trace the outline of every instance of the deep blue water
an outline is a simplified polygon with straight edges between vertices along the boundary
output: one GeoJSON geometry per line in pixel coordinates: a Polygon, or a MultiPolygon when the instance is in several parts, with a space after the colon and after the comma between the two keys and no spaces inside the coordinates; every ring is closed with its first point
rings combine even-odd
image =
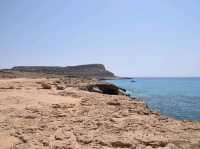
{"type": "Polygon", "coordinates": [[[200,120],[200,78],[137,78],[133,80],[137,81],[132,83],[130,79],[124,80],[107,80],[107,81],[127,90],[130,95],[135,97],[139,97],[141,100],[145,101],[150,108],[155,111],[159,111],[161,114],[178,119],[195,120],[200,120]]]}

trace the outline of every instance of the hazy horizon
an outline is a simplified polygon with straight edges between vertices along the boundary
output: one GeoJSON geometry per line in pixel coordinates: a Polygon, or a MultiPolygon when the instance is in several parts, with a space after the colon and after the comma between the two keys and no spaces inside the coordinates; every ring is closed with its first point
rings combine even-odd
{"type": "Polygon", "coordinates": [[[196,0],[186,1],[188,0],[173,0],[163,1],[155,0],[151,1],[145,0],[141,1],[131,0],[120,1],[116,0],[107,0],[97,1],[87,0],[83,1],[61,0],[57,1],[49,0],[32,0],[28,1],[24,0],[0,0],[0,18],[1,22],[0,27],[0,68],[10,68],[14,66],[68,66],[97,63],[104,64],[107,69],[119,76],[142,77],[200,77],[200,30],[199,26],[200,22],[200,1],[196,0]]]}

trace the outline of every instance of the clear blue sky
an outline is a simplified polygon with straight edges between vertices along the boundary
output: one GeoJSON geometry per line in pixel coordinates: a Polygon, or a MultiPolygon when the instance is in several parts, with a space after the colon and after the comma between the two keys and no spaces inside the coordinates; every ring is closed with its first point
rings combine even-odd
{"type": "Polygon", "coordinates": [[[200,0],[0,0],[0,68],[6,68],[18,65],[56,65],[60,66],[73,65],[92,63],[101,63],[114,72],[119,75],[128,76],[200,76],[200,0]]]}

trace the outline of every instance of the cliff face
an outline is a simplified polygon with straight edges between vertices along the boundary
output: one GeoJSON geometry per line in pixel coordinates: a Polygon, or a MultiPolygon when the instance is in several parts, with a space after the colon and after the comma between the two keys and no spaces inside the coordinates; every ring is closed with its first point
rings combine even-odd
{"type": "Polygon", "coordinates": [[[115,76],[113,73],[105,69],[105,66],[101,64],[90,64],[86,65],[70,66],[65,67],[61,67],[43,66],[23,66],[13,67],[12,70],[14,70],[24,72],[35,72],[51,74],[61,75],[70,76],[80,77],[93,78],[103,79],[106,78],[114,78],[115,76]]]}

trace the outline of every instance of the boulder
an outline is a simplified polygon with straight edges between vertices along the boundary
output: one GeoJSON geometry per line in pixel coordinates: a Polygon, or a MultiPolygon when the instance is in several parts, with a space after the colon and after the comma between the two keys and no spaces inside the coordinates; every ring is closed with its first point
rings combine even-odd
{"type": "Polygon", "coordinates": [[[57,90],[64,90],[65,88],[65,87],[61,85],[58,85],[56,86],[57,90]]]}
{"type": "Polygon", "coordinates": [[[44,89],[51,89],[52,88],[50,84],[45,83],[41,83],[41,87],[44,89]]]}
{"type": "Polygon", "coordinates": [[[96,84],[92,84],[88,85],[81,89],[87,90],[91,92],[96,92],[105,94],[114,95],[126,95],[125,91],[127,90],[125,90],[120,88],[112,84],[104,83],[98,83],[96,84]]]}

